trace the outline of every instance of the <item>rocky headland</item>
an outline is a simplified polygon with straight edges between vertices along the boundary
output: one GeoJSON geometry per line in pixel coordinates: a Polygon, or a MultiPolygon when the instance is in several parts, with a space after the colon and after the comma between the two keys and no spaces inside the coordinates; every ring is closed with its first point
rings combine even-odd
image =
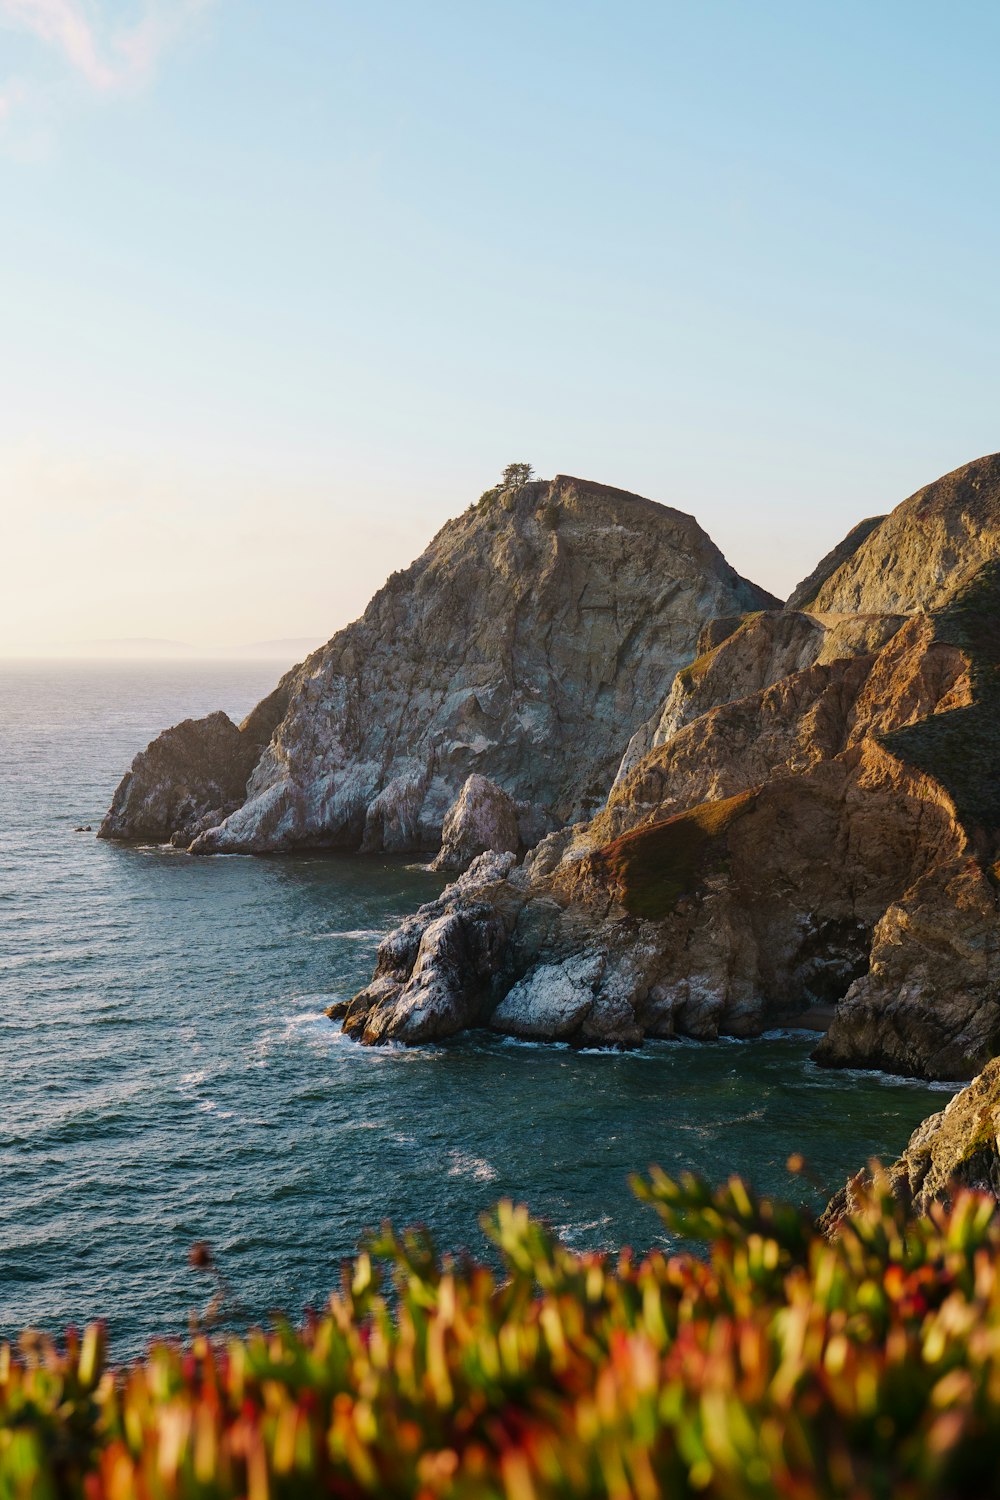
{"type": "Polygon", "coordinates": [[[777,1024],[829,1024],[815,1052],[821,1063],[965,1080],[1000,1050],[997,858],[1000,848],[1000,456],[987,457],[944,477],[885,514],[859,523],[782,605],[736,574],[692,517],[615,489],[564,477],[489,491],[376,595],[364,615],[294,671],[239,729],[220,714],[167,731],[135,760],[100,831],[107,838],[169,840],[196,853],[277,851],[313,847],[429,852],[459,879],[383,941],[372,982],[341,1010],[347,1032],[365,1043],[431,1041],[482,1025],[515,1037],[632,1047],[647,1037],[753,1035],[777,1024]]]}
{"type": "Polygon", "coordinates": [[[632,1047],[647,1037],[749,1035],[822,1012],[831,1021],[815,1056],[828,1065],[875,1066],[917,1076],[967,1079],[1000,1048],[1000,1007],[996,869],[1000,823],[997,684],[1000,601],[1000,458],[990,456],[929,486],[884,518],[862,523],[795,593],[800,606],[707,622],[694,658],[681,669],[659,707],[630,736],[607,802],[595,816],[549,834],[520,862],[514,851],[485,854],[457,882],[384,941],[373,982],[346,1007],[345,1030],[364,1042],[422,1042],[480,1025],[517,1037],[632,1047]]]}
{"type": "Polygon", "coordinates": [[[612,487],[562,476],[491,491],[443,529],[410,568],[391,577],[361,616],[291,673],[239,730],[220,714],[169,730],[139,755],[118,789],[100,836],[125,840],[168,841],[197,853],[286,851],[314,847],[435,853],[449,820],[443,866],[454,869],[491,844],[500,827],[504,841],[521,854],[548,831],[597,811],[606,796],[626,739],[653,710],[678,669],[690,658],[705,620],[776,604],[769,594],[737,575],[692,516],[612,487]]]}

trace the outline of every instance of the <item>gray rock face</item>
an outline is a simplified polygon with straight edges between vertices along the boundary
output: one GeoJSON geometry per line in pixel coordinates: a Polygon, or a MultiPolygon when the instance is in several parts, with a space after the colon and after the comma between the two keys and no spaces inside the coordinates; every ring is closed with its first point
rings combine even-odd
{"type": "Polygon", "coordinates": [[[475,773],[468,778],[445,817],[442,833],[442,846],[432,865],[433,870],[458,873],[467,870],[475,858],[487,851],[522,854],[536,844],[551,828],[551,821],[542,809],[528,802],[514,802],[498,785],[475,773]]]}
{"type": "Polygon", "coordinates": [[[822,1052],[824,1062],[882,1066],[929,1076],[967,1076],[991,1051],[997,1026],[996,898],[946,787],[886,749],[883,738],[901,726],[963,710],[973,693],[968,660],[926,617],[843,617],[764,612],[723,636],[694,674],[684,672],[670,697],[679,725],[625,773],[596,819],[548,836],[521,865],[479,883],[474,870],[408,926],[406,944],[387,940],[392,985],[355,997],[353,1034],[367,1040],[374,1030],[365,1015],[377,1000],[377,1037],[408,1038],[407,999],[431,985],[436,935],[423,947],[420,933],[447,909],[449,932],[465,931],[477,953],[491,953],[489,974],[479,968],[463,1000],[461,974],[448,965],[449,1027],[486,1024],[514,1036],[593,1045],[634,1046],[645,1037],[752,1035],[816,1009],[839,1013],[822,1052]],[[853,1022],[865,1005],[871,1014],[867,1033],[853,1022]]]}
{"type": "MultiPolygon", "coordinates": [[[[486,777],[513,799],[541,809],[540,830],[594,811],[603,801],[628,738],[661,699],[679,666],[690,657],[702,623],[716,614],[738,614],[776,602],[735,573],[692,517],[622,491],[561,476],[506,495],[492,494],[445,527],[413,566],[389,579],[360,620],[340,632],[296,672],[284,716],[254,769],[242,804],[196,837],[192,852],[266,852],[314,846],[393,851],[437,850],[446,814],[470,776],[486,777]]],[[[128,812],[116,820],[114,836],[132,837],[128,812]]]]}
{"type": "MultiPolygon", "coordinates": [[[[605,807],[591,820],[554,833],[493,888],[453,899],[449,916],[461,925],[467,899],[480,926],[500,912],[503,937],[491,981],[480,985],[477,1018],[520,1036],[629,1046],[643,1036],[755,1035],[765,1026],[822,1015],[830,1026],[813,1056],[827,1066],[877,1067],[929,1078],[968,1079],[1000,1050],[1000,459],[996,454],[947,475],[874,524],[862,523],[795,593],[807,607],[723,620],[700,634],[697,657],[679,672],[665,701],[634,733],[605,807]]],[[[381,1035],[393,1034],[391,1006],[380,1014],[381,1035]]]]}
{"type": "Polygon", "coordinates": [[[116,791],[112,804],[99,829],[99,838],[144,843],[170,843],[186,849],[197,834],[223,820],[244,801],[249,778],[267,742],[287,708],[292,677],[290,672],[238,727],[224,713],[217,712],[199,720],[186,720],[161,734],[137,756],[116,791]]]}
{"type": "Polygon", "coordinates": [[[442,847],[433,863],[433,869],[441,871],[465,871],[478,855],[490,850],[500,853],[522,853],[523,847],[518,821],[518,806],[503,790],[483,776],[473,774],[465,782],[458,797],[446,815],[442,831],[442,847]]]}
{"type": "Polygon", "coordinates": [[[208,822],[218,822],[243,801],[248,777],[260,752],[259,745],[243,737],[235,724],[221,711],[200,720],[187,720],[164,733],[137,755],[130,770],[117,789],[113,803],[99,829],[98,838],[165,844],[177,835],[177,842],[189,842],[193,832],[208,822]]]}
{"type": "Polygon", "coordinates": [[[486,1020],[495,999],[495,980],[516,907],[502,899],[501,890],[515,862],[514,854],[483,853],[460,879],[447,888],[437,901],[424,905],[381,943],[373,982],[352,1000],[343,1019],[344,1031],[370,1046],[392,1040],[412,1044],[446,1037],[486,1020]]]}

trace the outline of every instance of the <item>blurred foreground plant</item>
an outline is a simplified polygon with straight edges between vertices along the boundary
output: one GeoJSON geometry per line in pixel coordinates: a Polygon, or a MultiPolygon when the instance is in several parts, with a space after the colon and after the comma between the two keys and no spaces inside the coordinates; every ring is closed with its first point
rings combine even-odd
{"type": "Polygon", "coordinates": [[[533,1500],[549,1497],[814,1497],[1000,1497],[1000,1232],[994,1200],[966,1192],[925,1219],[908,1220],[879,1177],[831,1241],[820,1236],[805,1211],[758,1197],[736,1177],[718,1191],[687,1175],[676,1182],[656,1169],[633,1185],[674,1233],[711,1244],[710,1255],[574,1255],[524,1210],[504,1201],[483,1222],[505,1269],[438,1256],[426,1232],[385,1229],[342,1271],[342,1285],[321,1317],[226,1341],[200,1332],[186,1349],[160,1344],[133,1368],[109,1372],[99,1325],[57,1347],[36,1334],[0,1351],[0,1500],[72,1496],[92,1500],[398,1496],[533,1500]]]}

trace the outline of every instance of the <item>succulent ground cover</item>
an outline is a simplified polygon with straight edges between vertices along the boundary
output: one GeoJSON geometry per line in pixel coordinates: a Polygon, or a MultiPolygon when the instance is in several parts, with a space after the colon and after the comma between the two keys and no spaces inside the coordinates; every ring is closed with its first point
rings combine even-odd
{"type": "Polygon", "coordinates": [[[161,1344],[128,1369],[109,1367],[99,1325],[56,1344],[34,1334],[0,1352],[0,1496],[96,1500],[394,1496],[535,1499],[566,1496],[667,1497],[980,1497],[1000,1495],[1000,1231],[994,1199],[967,1191],[911,1220],[877,1174],[854,1211],[825,1239],[806,1210],[758,1197],[737,1178],[716,1191],[688,1176],[677,1182],[655,1170],[634,1185],[687,1247],[674,1254],[575,1255],[522,1209],[503,1202],[484,1222],[503,1266],[438,1256],[425,1232],[386,1229],[343,1269],[341,1288],[320,1316],[240,1337],[198,1332],[186,1348],[161,1344]]]}

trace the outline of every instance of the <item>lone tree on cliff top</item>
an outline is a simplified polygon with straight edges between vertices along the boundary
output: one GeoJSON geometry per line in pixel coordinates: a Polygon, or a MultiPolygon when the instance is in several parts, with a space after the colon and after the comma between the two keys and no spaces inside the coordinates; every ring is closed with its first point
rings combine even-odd
{"type": "Polygon", "coordinates": [[[498,488],[501,493],[506,494],[517,491],[532,478],[534,471],[531,465],[527,463],[512,463],[507,465],[503,472],[498,488]]]}

